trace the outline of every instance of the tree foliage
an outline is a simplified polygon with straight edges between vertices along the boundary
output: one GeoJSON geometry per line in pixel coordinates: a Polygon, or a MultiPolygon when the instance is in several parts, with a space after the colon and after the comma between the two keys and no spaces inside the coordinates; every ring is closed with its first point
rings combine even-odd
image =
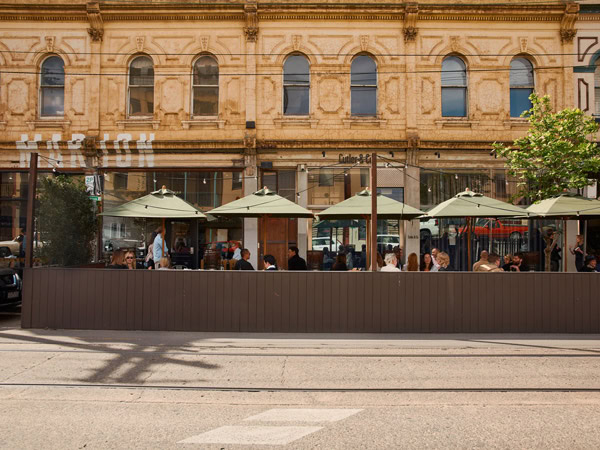
{"type": "Polygon", "coordinates": [[[589,175],[600,171],[600,149],[594,139],[594,135],[599,129],[593,118],[586,116],[580,109],[566,109],[553,114],[549,96],[538,97],[534,92],[530,97],[533,106],[530,110],[523,113],[521,117],[528,117],[530,128],[527,135],[514,141],[513,146],[507,147],[499,143],[494,143],[493,147],[498,155],[506,158],[510,174],[519,179],[517,196],[524,196],[536,201],[551,197],[570,189],[582,189],[590,184],[589,175]]]}
{"type": "Polygon", "coordinates": [[[38,217],[38,228],[40,232],[42,244],[40,251],[41,258],[48,264],[66,266],[85,264],[91,261],[93,254],[93,242],[96,235],[97,225],[93,202],[88,197],[84,183],[62,175],[55,178],[49,177],[41,181],[41,194],[39,198],[38,217]]]}

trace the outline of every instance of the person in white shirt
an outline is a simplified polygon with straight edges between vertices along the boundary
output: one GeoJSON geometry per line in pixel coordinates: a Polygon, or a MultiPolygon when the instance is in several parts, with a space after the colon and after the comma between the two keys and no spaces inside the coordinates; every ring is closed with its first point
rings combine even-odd
{"type": "Polygon", "coordinates": [[[235,248],[232,258],[234,260],[238,261],[242,259],[241,252],[241,250],[239,242],[236,241],[234,244],[234,248],[235,248]]]}
{"type": "Polygon", "coordinates": [[[395,254],[393,253],[387,253],[385,256],[385,266],[380,270],[383,272],[400,272],[400,268],[396,267],[397,263],[397,258],[395,254]]]}
{"type": "Polygon", "coordinates": [[[154,240],[153,247],[153,258],[155,263],[155,267],[158,268],[162,257],[167,255],[168,249],[166,243],[164,245],[164,254],[163,251],[163,239],[162,234],[163,230],[161,226],[157,231],[158,233],[154,240]]]}
{"type": "Polygon", "coordinates": [[[431,256],[433,265],[432,269],[429,271],[434,272],[435,272],[439,271],[440,265],[436,258],[440,252],[439,251],[437,248],[433,248],[431,252],[431,256]]]}

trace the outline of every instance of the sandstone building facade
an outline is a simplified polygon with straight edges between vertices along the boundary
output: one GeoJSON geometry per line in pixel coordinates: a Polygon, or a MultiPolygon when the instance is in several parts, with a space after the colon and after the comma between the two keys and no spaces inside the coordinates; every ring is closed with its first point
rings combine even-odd
{"type": "MultiPolygon", "coordinates": [[[[511,141],[528,130],[524,120],[518,117],[531,90],[550,95],[556,108],[569,107],[578,101],[595,108],[593,72],[573,73],[573,55],[585,47],[581,64],[591,67],[598,62],[598,28],[586,30],[587,41],[575,38],[580,16],[577,3],[551,5],[487,0],[476,6],[453,1],[385,2],[346,0],[326,3],[233,1],[217,3],[158,2],[145,6],[132,2],[49,1],[41,2],[6,1],[0,8],[0,148],[2,239],[13,237],[24,223],[24,185],[31,151],[40,152],[40,167],[85,175],[104,175],[104,206],[138,196],[164,184],[190,196],[189,200],[206,209],[243,196],[266,184],[316,212],[357,192],[368,184],[368,153],[380,154],[379,185],[410,205],[426,207],[467,186],[504,199],[512,190],[501,160],[489,155],[493,141],[511,141]]],[[[242,224],[222,224],[202,231],[206,243],[240,238],[248,248],[256,248],[258,225],[253,219],[242,224]]],[[[303,220],[272,225],[276,242],[297,243],[303,252],[310,246],[311,223],[303,220]]],[[[407,253],[419,247],[419,223],[401,229],[407,253]]],[[[105,234],[126,237],[121,224],[105,224],[105,234]]]]}

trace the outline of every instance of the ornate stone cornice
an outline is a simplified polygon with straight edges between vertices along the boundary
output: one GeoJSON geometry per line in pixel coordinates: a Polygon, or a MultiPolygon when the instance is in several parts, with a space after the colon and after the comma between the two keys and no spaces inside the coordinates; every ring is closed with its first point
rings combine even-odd
{"type": "Polygon", "coordinates": [[[100,11],[99,4],[95,2],[91,2],[87,4],[87,13],[88,19],[90,26],[87,30],[93,41],[97,42],[102,41],[104,33],[104,27],[102,17],[100,11]]]}
{"type": "Polygon", "coordinates": [[[564,13],[562,17],[560,28],[560,33],[561,39],[563,43],[571,43],[573,40],[577,32],[575,29],[575,24],[577,20],[579,11],[579,5],[575,3],[570,3],[566,5],[564,13]]]}
{"type": "Polygon", "coordinates": [[[406,7],[404,18],[404,26],[403,30],[404,38],[405,42],[415,41],[418,31],[416,23],[418,18],[419,8],[417,3],[409,3],[406,7]]]}
{"type": "Polygon", "coordinates": [[[244,27],[244,31],[247,41],[252,42],[256,42],[258,35],[258,6],[256,0],[248,0],[244,6],[244,10],[246,26],[244,27]]]}

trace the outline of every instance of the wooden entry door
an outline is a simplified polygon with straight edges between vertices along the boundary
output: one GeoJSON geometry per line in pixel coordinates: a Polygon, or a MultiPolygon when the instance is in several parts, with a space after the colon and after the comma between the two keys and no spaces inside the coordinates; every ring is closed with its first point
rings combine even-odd
{"type": "Polygon", "coordinates": [[[276,218],[267,218],[259,221],[259,236],[261,236],[261,249],[259,256],[258,269],[264,269],[263,260],[265,249],[262,245],[262,236],[266,236],[266,254],[270,254],[274,256],[277,262],[278,268],[287,270],[288,250],[289,246],[297,246],[298,227],[298,223],[297,219],[276,218]]]}

